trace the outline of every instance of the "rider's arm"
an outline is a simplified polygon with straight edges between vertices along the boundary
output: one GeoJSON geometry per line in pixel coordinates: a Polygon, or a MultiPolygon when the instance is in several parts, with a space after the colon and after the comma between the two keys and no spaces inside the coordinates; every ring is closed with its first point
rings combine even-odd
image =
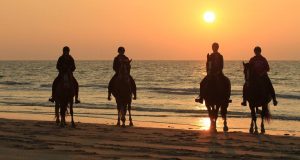
{"type": "Polygon", "coordinates": [[[70,68],[72,72],[74,72],[76,68],[74,59],[72,57],[71,59],[71,68],[70,68]]]}
{"type": "Polygon", "coordinates": [[[265,62],[265,68],[266,66],[265,70],[266,68],[266,72],[269,72],[270,68],[267,60],[265,59],[267,58],[264,58],[265,62]]]}
{"type": "Polygon", "coordinates": [[[221,62],[220,67],[222,68],[220,68],[222,72],[224,65],[224,60],[222,54],[221,56],[221,60],[220,64],[221,62]]]}

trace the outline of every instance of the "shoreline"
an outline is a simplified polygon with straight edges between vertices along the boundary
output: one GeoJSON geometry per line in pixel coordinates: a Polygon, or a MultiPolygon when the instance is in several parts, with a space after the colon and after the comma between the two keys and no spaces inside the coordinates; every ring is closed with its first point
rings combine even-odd
{"type": "MultiPolygon", "coordinates": [[[[189,119],[185,118],[187,122],[182,124],[178,123],[166,122],[154,121],[150,119],[142,119],[145,117],[140,117],[136,119],[133,114],[133,120],[134,126],[141,127],[151,128],[176,129],[187,130],[204,131],[208,131],[210,122],[208,117],[202,118],[204,117],[197,118],[193,117],[189,119]]],[[[54,113],[49,111],[49,114],[24,113],[12,113],[4,112],[0,111],[0,118],[16,120],[27,120],[44,121],[55,122],[54,113]]],[[[108,117],[102,116],[97,117],[79,116],[78,117],[75,113],[74,118],[75,123],[85,123],[98,124],[111,125],[115,125],[117,120],[117,115],[112,116],[108,117]]],[[[249,133],[247,128],[244,127],[250,125],[250,118],[228,118],[229,132],[238,132],[249,133]]],[[[275,129],[269,126],[271,124],[265,123],[266,133],[264,134],[271,135],[278,135],[293,136],[300,137],[300,131],[286,130],[281,130],[275,129]]],[[[217,122],[217,129],[219,133],[223,132],[223,121],[220,117],[217,122]]],[[[284,122],[280,121],[280,122],[273,120],[271,123],[273,126],[278,124],[281,125],[289,125],[290,121],[284,122]]],[[[258,119],[257,125],[260,133],[260,119],[258,119]]],[[[70,123],[70,116],[66,116],[67,123],[70,123]]],[[[127,126],[129,122],[127,118],[126,124],[127,126]]],[[[296,123],[295,121],[291,123],[296,123]]]]}
{"type": "Polygon", "coordinates": [[[232,159],[236,158],[241,159],[298,159],[300,156],[300,137],[288,136],[262,135],[260,134],[256,135],[239,132],[233,132],[213,134],[207,131],[188,130],[164,128],[153,128],[136,126],[123,128],[108,124],[82,123],[75,122],[77,126],[74,130],[69,124],[66,128],[61,128],[56,126],[54,121],[18,120],[6,119],[0,118],[0,159],[29,159],[33,160],[38,159],[112,159],[232,159]]]}

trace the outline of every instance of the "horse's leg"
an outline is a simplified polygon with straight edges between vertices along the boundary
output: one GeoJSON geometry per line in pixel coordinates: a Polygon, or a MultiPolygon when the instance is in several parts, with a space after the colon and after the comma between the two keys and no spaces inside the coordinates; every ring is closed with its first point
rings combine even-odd
{"type": "Polygon", "coordinates": [[[224,124],[223,131],[226,132],[228,131],[227,120],[227,107],[225,106],[221,106],[221,113],[223,121],[223,126],[224,124]]]}
{"type": "Polygon", "coordinates": [[[59,115],[60,117],[59,112],[59,106],[57,102],[55,102],[55,114],[56,120],[56,124],[59,125],[60,121],[59,115]]]}
{"type": "Polygon", "coordinates": [[[63,105],[60,105],[60,109],[61,121],[60,125],[61,127],[65,127],[66,124],[65,119],[65,114],[66,110],[65,107],[67,106],[63,105]]]}
{"type": "Polygon", "coordinates": [[[123,108],[122,106],[120,110],[121,110],[121,115],[122,127],[126,127],[125,126],[126,117],[125,117],[127,106],[126,108],[125,104],[122,104],[123,108]]]}
{"type": "Polygon", "coordinates": [[[220,106],[218,105],[217,104],[214,112],[214,132],[217,132],[217,128],[216,123],[218,118],[218,114],[220,106]]]}
{"type": "Polygon", "coordinates": [[[249,133],[253,133],[254,132],[253,127],[254,123],[253,125],[254,121],[255,118],[256,120],[256,117],[255,108],[250,105],[249,107],[251,111],[251,125],[250,126],[249,133]]]}
{"type": "MultiPolygon", "coordinates": [[[[254,127],[256,127],[254,129],[254,133],[257,134],[258,134],[258,130],[257,123],[256,124],[257,118],[255,108],[256,107],[251,107],[251,111],[252,119],[254,123],[254,127]]],[[[253,125],[252,126],[251,124],[251,128],[254,128],[252,127],[253,125]]],[[[251,132],[253,133],[253,131],[251,132]]]]}
{"type": "Polygon", "coordinates": [[[257,120],[256,112],[254,111],[255,116],[254,121],[254,123],[255,127],[254,125],[255,128],[254,133],[257,134],[258,134],[257,120]]]}
{"type": "Polygon", "coordinates": [[[120,114],[121,110],[120,112],[120,107],[118,103],[117,105],[117,109],[118,115],[117,126],[120,126],[120,116],[121,112],[120,114]]]}
{"type": "Polygon", "coordinates": [[[264,122],[265,115],[266,111],[266,109],[268,106],[267,105],[263,105],[262,107],[261,118],[261,133],[264,134],[265,133],[264,122]]]}
{"type": "Polygon", "coordinates": [[[210,116],[211,120],[210,131],[212,132],[216,132],[216,116],[215,115],[216,109],[214,105],[212,105],[210,111],[210,116]]]}
{"type": "Polygon", "coordinates": [[[205,106],[207,107],[208,115],[210,119],[210,129],[211,131],[213,120],[211,107],[209,106],[205,106]]]}
{"type": "Polygon", "coordinates": [[[71,124],[74,129],[76,127],[74,122],[73,115],[73,101],[74,100],[70,101],[70,108],[71,120],[71,124]]]}
{"type": "Polygon", "coordinates": [[[128,125],[133,126],[133,124],[131,114],[131,103],[129,103],[128,106],[129,117],[130,123],[130,124],[128,125]]]}

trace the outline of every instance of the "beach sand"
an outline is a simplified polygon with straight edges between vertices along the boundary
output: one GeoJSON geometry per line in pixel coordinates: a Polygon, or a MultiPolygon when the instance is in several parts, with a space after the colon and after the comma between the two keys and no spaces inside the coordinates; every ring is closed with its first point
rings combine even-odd
{"type": "Polygon", "coordinates": [[[54,121],[21,120],[5,119],[0,119],[0,159],[28,159],[32,160],[39,159],[47,160],[54,159],[58,160],[79,159],[181,159],[276,159],[300,159],[300,137],[292,136],[266,135],[253,135],[248,133],[238,132],[233,132],[212,134],[207,131],[191,130],[185,130],[166,128],[134,127],[129,127],[123,128],[108,124],[84,123],[76,123],[77,127],[73,129],[69,125],[65,128],[61,128],[55,125],[54,121]]]}

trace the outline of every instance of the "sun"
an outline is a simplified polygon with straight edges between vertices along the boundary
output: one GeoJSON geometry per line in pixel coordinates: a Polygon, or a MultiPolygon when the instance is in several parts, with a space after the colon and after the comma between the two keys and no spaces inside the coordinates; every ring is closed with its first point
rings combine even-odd
{"type": "Polygon", "coordinates": [[[211,11],[206,11],[203,16],[204,21],[208,23],[213,23],[214,22],[216,17],[215,18],[215,13],[211,11]]]}

